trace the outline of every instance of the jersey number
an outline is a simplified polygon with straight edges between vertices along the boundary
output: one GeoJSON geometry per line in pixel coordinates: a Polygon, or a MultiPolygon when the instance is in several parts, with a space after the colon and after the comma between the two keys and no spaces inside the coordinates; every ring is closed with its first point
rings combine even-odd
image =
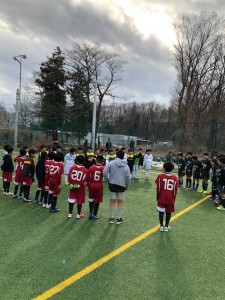
{"type": "Polygon", "coordinates": [[[170,179],[163,179],[164,185],[164,189],[167,190],[173,190],[174,188],[174,180],[170,179]]]}
{"type": "Polygon", "coordinates": [[[75,171],[72,171],[71,175],[70,175],[72,180],[77,181],[81,181],[84,173],[81,171],[73,170],[75,171]]]}
{"type": "Polygon", "coordinates": [[[94,175],[94,179],[95,181],[99,181],[100,179],[100,171],[95,171],[94,175]]]}

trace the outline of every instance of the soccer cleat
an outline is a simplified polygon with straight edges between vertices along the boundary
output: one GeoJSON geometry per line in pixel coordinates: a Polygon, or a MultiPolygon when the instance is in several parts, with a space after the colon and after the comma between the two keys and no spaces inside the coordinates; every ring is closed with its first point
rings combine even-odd
{"type": "Polygon", "coordinates": [[[44,206],[48,209],[51,208],[51,204],[46,204],[46,206],[44,206]]]}
{"type": "Polygon", "coordinates": [[[117,218],[116,220],[116,224],[120,224],[124,222],[125,221],[121,218],[117,218]]]}
{"type": "Polygon", "coordinates": [[[198,190],[199,193],[202,193],[204,191],[202,190],[198,190]]]}
{"type": "Polygon", "coordinates": [[[164,232],[164,226],[160,226],[160,230],[159,228],[160,232],[164,232]]]}
{"type": "Polygon", "coordinates": [[[39,200],[41,201],[38,201],[38,204],[41,205],[43,204],[43,201],[39,200]]]}
{"type": "Polygon", "coordinates": [[[33,203],[37,204],[39,201],[38,200],[34,200],[33,203]]]}
{"type": "Polygon", "coordinates": [[[88,219],[92,219],[92,215],[93,216],[90,212],[88,218],[88,219]]]}
{"type": "Polygon", "coordinates": [[[42,207],[45,208],[46,206],[45,202],[44,204],[43,202],[42,207]]]}
{"type": "Polygon", "coordinates": [[[223,211],[225,211],[225,208],[221,205],[220,205],[216,207],[218,208],[216,209],[223,211]]]}
{"type": "Polygon", "coordinates": [[[14,198],[18,199],[19,198],[17,194],[14,194],[13,197],[14,198]]]}
{"type": "Polygon", "coordinates": [[[14,194],[10,192],[6,192],[5,194],[6,196],[10,196],[14,194]]]}
{"type": "Polygon", "coordinates": [[[99,219],[99,215],[92,215],[92,220],[96,220],[99,219]]]}
{"type": "Polygon", "coordinates": [[[20,196],[19,194],[18,199],[22,199],[23,198],[21,194],[20,196]]]}
{"type": "Polygon", "coordinates": [[[79,214],[77,214],[76,218],[79,219],[83,218],[85,215],[86,214],[81,213],[79,214]]]}
{"type": "Polygon", "coordinates": [[[167,232],[171,230],[171,227],[170,226],[166,227],[165,225],[164,230],[164,232],[167,232]]]}
{"type": "Polygon", "coordinates": [[[58,208],[54,208],[56,209],[51,209],[49,210],[53,213],[60,212],[60,209],[58,208]]]}
{"type": "Polygon", "coordinates": [[[110,224],[114,224],[115,220],[114,218],[109,218],[109,222],[110,224]]]}
{"type": "Polygon", "coordinates": [[[70,213],[68,213],[67,217],[70,218],[72,218],[72,214],[70,213]]]}
{"type": "Polygon", "coordinates": [[[208,191],[205,190],[201,193],[205,194],[208,194],[208,191]]]}
{"type": "Polygon", "coordinates": [[[210,197],[209,199],[210,201],[214,201],[216,199],[214,197],[210,197]]]}
{"type": "Polygon", "coordinates": [[[23,198],[24,202],[32,202],[32,200],[30,199],[23,198]]]}

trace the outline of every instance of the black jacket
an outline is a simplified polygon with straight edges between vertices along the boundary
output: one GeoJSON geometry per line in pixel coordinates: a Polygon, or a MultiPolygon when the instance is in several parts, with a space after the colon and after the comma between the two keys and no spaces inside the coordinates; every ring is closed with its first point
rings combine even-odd
{"type": "Polygon", "coordinates": [[[14,167],[12,159],[12,156],[8,154],[6,154],[3,158],[3,163],[1,167],[1,170],[11,173],[15,172],[14,171],[14,167]]]}
{"type": "Polygon", "coordinates": [[[45,159],[41,158],[40,157],[36,165],[36,176],[39,183],[44,184],[45,182],[45,159]]]}
{"type": "Polygon", "coordinates": [[[35,169],[35,165],[34,161],[32,157],[28,157],[24,160],[23,164],[23,168],[22,175],[24,177],[30,178],[34,178],[35,169]]]}

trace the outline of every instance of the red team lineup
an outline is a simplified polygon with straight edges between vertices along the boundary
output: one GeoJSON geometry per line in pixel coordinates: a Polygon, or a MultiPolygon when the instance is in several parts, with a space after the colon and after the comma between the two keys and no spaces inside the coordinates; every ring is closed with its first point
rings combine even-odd
{"type": "MultiPolygon", "coordinates": [[[[103,203],[103,182],[106,181],[109,185],[110,209],[109,224],[120,224],[124,221],[121,214],[126,191],[129,187],[132,176],[133,166],[130,166],[130,161],[125,152],[125,147],[113,154],[111,150],[108,157],[101,153],[95,154],[90,146],[86,154],[83,153],[83,149],[79,147],[78,152],[72,147],[64,158],[61,147],[47,151],[45,145],[41,146],[36,165],[34,160],[36,155],[36,150],[21,148],[18,156],[14,158],[15,165],[14,193],[10,193],[9,188],[12,181],[12,175],[14,171],[13,159],[12,158],[13,150],[10,145],[6,145],[1,165],[3,181],[3,194],[7,196],[11,195],[15,198],[23,198],[24,202],[32,202],[41,204],[43,208],[48,208],[52,214],[61,211],[57,206],[58,198],[61,192],[62,182],[62,175],[65,174],[65,184],[69,188],[68,195],[68,219],[73,218],[74,206],[76,203],[76,219],[82,219],[85,215],[82,211],[82,207],[85,202],[85,191],[87,186],[88,194],[89,211],[88,218],[92,220],[97,220],[99,216],[98,212],[100,203],[103,203]],[[35,196],[35,200],[31,200],[30,193],[30,188],[34,181],[35,174],[38,182],[35,196]],[[115,220],[115,211],[117,204],[117,217],[115,220]]],[[[159,213],[160,231],[166,232],[172,229],[169,225],[171,214],[175,210],[174,207],[178,185],[178,180],[176,176],[171,174],[175,165],[171,162],[165,162],[163,166],[163,173],[159,174],[156,180],[157,200],[157,209],[159,213]]],[[[150,170],[153,158],[147,150],[147,158],[148,168],[150,170]]]]}

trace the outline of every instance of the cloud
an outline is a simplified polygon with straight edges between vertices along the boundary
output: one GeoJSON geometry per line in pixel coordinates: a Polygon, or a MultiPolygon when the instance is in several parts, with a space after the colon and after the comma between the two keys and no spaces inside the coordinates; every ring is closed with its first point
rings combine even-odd
{"type": "MultiPolygon", "coordinates": [[[[153,12],[149,16],[153,18],[160,9],[162,17],[166,14],[174,20],[178,20],[183,13],[200,11],[204,8],[210,10],[214,10],[218,8],[220,12],[225,10],[225,4],[221,1],[207,1],[187,0],[181,1],[175,0],[169,1],[165,0],[157,1],[158,6],[154,6],[147,0],[122,0],[124,2],[103,0],[94,1],[64,0],[19,0],[12,0],[8,1],[0,0],[1,9],[0,14],[0,37],[1,41],[0,54],[0,66],[1,70],[0,79],[0,95],[7,93],[13,95],[8,97],[6,102],[10,107],[15,101],[15,92],[19,84],[19,65],[11,58],[16,55],[27,54],[27,60],[22,61],[22,76],[24,85],[32,76],[33,71],[38,70],[40,63],[46,60],[47,56],[50,56],[55,47],[59,46],[63,49],[71,47],[73,40],[79,39],[99,42],[118,53],[128,62],[122,83],[120,87],[121,91],[126,91],[133,95],[133,101],[146,101],[156,97],[161,102],[168,103],[170,96],[170,90],[176,77],[173,68],[169,48],[165,46],[157,34],[144,35],[138,26],[141,20],[135,20],[135,9],[140,9],[140,13],[153,12]]],[[[146,22],[146,26],[154,26],[154,24],[146,22]]],[[[167,30],[164,23],[161,31],[167,30]]],[[[155,28],[145,28],[151,30],[155,28]]]]}

